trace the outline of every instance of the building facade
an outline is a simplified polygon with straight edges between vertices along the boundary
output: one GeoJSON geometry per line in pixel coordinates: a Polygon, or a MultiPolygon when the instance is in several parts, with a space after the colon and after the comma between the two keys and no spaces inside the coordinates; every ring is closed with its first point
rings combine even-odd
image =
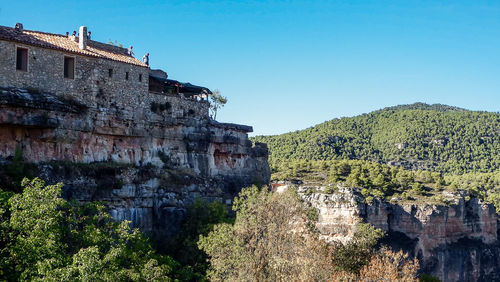
{"type": "Polygon", "coordinates": [[[124,107],[130,107],[140,104],[140,97],[148,94],[148,79],[149,67],[127,53],[126,49],[115,46],[94,41],[87,39],[85,26],[80,28],[80,37],[60,35],[36,31],[25,30],[18,23],[15,28],[0,26],[0,87],[18,87],[52,93],[64,98],[77,100],[91,107],[106,107],[117,105],[124,107]]]}

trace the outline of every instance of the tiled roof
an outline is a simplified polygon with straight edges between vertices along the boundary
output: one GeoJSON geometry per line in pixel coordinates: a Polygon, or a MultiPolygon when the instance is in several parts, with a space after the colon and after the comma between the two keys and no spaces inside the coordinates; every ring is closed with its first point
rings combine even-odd
{"type": "Polygon", "coordinates": [[[78,42],[75,42],[64,35],[54,34],[37,31],[25,30],[19,31],[13,28],[4,26],[0,26],[0,40],[12,41],[35,46],[63,51],[76,54],[122,62],[139,66],[148,67],[144,63],[133,57],[128,54],[127,49],[91,40],[87,40],[87,46],[86,50],[83,50],[78,47],[78,42]]]}

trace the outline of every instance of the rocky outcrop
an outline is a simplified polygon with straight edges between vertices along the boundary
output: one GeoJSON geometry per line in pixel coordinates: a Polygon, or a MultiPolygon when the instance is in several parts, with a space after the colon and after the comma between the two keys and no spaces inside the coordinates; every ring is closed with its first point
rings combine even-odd
{"type": "Polygon", "coordinates": [[[306,192],[313,188],[303,185],[299,185],[299,192],[306,201],[319,212],[317,227],[326,240],[339,240],[344,242],[350,239],[358,222],[365,221],[385,231],[387,235],[383,242],[397,249],[402,249],[419,258],[422,272],[437,276],[443,281],[500,281],[500,246],[498,239],[500,225],[499,218],[493,205],[481,203],[478,199],[468,197],[465,193],[447,194],[450,205],[441,205],[422,203],[392,203],[375,199],[372,203],[365,203],[358,189],[338,186],[338,192],[331,194],[326,194],[319,192],[306,192]]]}
{"type": "Polygon", "coordinates": [[[51,183],[64,182],[63,194],[65,198],[77,200],[81,202],[101,201],[106,205],[110,214],[117,220],[129,220],[133,226],[162,240],[170,237],[177,232],[191,202],[197,198],[202,198],[209,201],[218,201],[231,206],[233,198],[242,186],[247,184],[236,178],[215,177],[209,178],[201,177],[189,170],[177,169],[167,169],[149,166],[141,167],[122,165],[110,163],[75,164],[60,162],[53,162],[37,165],[39,176],[51,183]]]}
{"type": "Polygon", "coordinates": [[[118,104],[111,107],[97,107],[85,101],[67,100],[55,95],[34,90],[3,88],[0,92],[0,163],[8,163],[14,156],[17,147],[22,149],[25,161],[36,165],[40,175],[51,183],[61,181],[65,183],[65,196],[81,201],[104,201],[115,218],[132,220],[134,225],[148,231],[164,234],[172,234],[191,200],[197,197],[228,202],[245,186],[255,183],[268,183],[270,175],[267,159],[268,152],[265,144],[251,144],[246,133],[253,131],[250,126],[220,123],[208,118],[208,102],[187,99],[180,95],[161,95],[149,93],[134,107],[123,107],[118,104]]]}

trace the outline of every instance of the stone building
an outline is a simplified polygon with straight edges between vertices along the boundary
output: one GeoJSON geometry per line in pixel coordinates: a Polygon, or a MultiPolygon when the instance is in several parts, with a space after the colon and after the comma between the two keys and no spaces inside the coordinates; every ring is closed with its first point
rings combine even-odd
{"type": "Polygon", "coordinates": [[[240,189],[253,183],[268,183],[270,175],[267,159],[268,153],[266,144],[252,144],[247,135],[253,128],[248,126],[215,122],[208,115],[209,104],[198,95],[209,93],[208,89],[168,79],[167,73],[152,70],[128,54],[126,49],[85,39],[86,29],[80,28],[80,38],[27,30],[18,24],[16,28],[0,26],[0,185],[10,181],[5,170],[20,149],[24,161],[37,168],[36,174],[50,183],[64,182],[64,196],[81,202],[96,201],[105,202],[111,215],[117,220],[130,219],[134,227],[154,233],[160,238],[164,235],[175,234],[190,202],[199,197],[212,201],[216,200],[229,204],[240,189]]]}
{"type": "Polygon", "coordinates": [[[240,189],[253,183],[268,183],[270,175],[267,159],[268,153],[266,144],[252,144],[247,135],[253,128],[249,126],[216,122],[209,117],[209,103],[201,98],[211,92],[206,88],[169,79],[165,72],[150,70],[148,66],[129,55],[125,49],[87,39],[85,26],[80,28],[81,38],[26,30],[19,24],[14,28],[0,26],[0,184],[9,182],[8,175],[4,170],[21,150],[24,161],[36,167],[38,175],[50,183],[63,182],[65,186],[64,196],[82,202],[105,201],[111,215],[118,220],[131,220],[133,225],[158,235],[175,233],[190,202],[199,197],[212,201],[216,200],[229,204],[240,189]]]}
{"type": "Polygon", "coordinates": [[[33,89],[54,94],[71,99],[75,99],[89,106],[106,106],[111,103],[123,102],[127,103],[139,101],[130,98],[148,95],[148,66],[128,54],[126,49],[88,39],[86,27],[80,27],[79,37],[61,35],[29,30],[24,30],[22,24],[17,24],[15,28],[0,26],[0,87],[15,87],[33,89]],[[123,100],[119,97],[128,97],[123,100]]]}
{"type": "Polygon", "coordinates": [[[126,49],[88,39],[86,27],[80,27],[78,36],[61,35],[23,29],[22,23],[13,27],[0,26],[0,161],[12,159],[17,148],[23,149],[25,161],[36,163],[55,161],[67,161],[79,163],[112,162],[142,166],[150,164],[161,167],[167,165],[191,170],[195,173],[203,176],[242,175],[252,180],[256,162],[263,165],[264,179],[267,179],[267,149],[253,148],[247,134],[253,130],[250,126],[220,123],[209,118],[209,103],[201,98],[211,92],[206,88],[171,80],[165,72],[150,70],[147,65],[129,55],[126,49]]]}

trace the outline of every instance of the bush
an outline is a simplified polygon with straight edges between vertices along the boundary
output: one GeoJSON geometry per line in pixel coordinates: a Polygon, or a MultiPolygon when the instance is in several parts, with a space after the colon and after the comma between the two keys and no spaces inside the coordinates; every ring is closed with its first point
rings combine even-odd
{"type": "Polygon", "coordinates": [[[319,218],[319,213],[317,209],[312,207],[310,208],[308,208],[306,212],[306,215],[309,220],[313,222],[317,222],[319,218]]]}
{"type": "Polygon", "coordinates": [[[211,266],[207,277],[213,281],[285,281],[289,280],[298,281],[327,281],[333,272],[329,248],[326,243],[320,241],[316,235],[312,235],[307,227],[308,220],[304,209],[296,194],[291,191],[279,194],[270,192],[265,189],[254,187],[243,189],[234,201],[233,208],[236,212],[235,224],[219,224],[206,236],[201,236],[198,244],[209,256],[211,266]]]}
{"type": "Polygon", "coordinates": [[[203,279],[209,266],[207,254],[198,248],[197,243],[200,236],[207,236],[209,232],[213,231],[216,224],[229,223],[233,223],[233,218],[229,217],[228,212],[228,207],[225,205],[216,201],[210,203],[203,199],[197,198],[189,205],[186,216],[186,219],[182,225],[180,232],[176,235],[169,247],[166,251],[182,264],[191,268],[194,274],[192,278],[198,281],[203,279]]]}
{"type": "Polygon", "coordinates": [[[6,171],[8,176],[10,177],[11,183],[7,183],[7,185],[10,189],[10,190],[18,192],[21,185],[21,181],[25,176],[29,174],[27,170],[27,167],[24,160],[23,153],[21,146],[17,146],[16,148],[14,157],[11,163],[7,166],[6,171]]]}
{"type": "Polygon", "coordinates": [[[93,203],[84,205],[73,202],[69,202],[61,198],[62,183],[47,186],[41,179],[36,178],[32,180],[24,179],[22,182],[23,192],[12,196],[8,201],[10,207],[6,213],[4,204],[0,205],[0,216],[2,220],[0,233],[4,241],[1,247],[2,260],[0,272],[9,280],[25,280],[70,281],[74,280],[97,281],[132,281],[152,279],[167,280],[178,275],[177,269],[180,265],[169,257],[155,254],[147,239],[136,229],[131,229],[127,221],[116,223],[106,211],[103,205],[93,203]]]}
{"type": "Polygon", "coordinates": [[[419,281],[416,278],[419,267],[418,259],[410,259],[409,256],[401,251],[395,253],[386,248],[382,248],[379,252],[370,259],[368,264],[362,267],[359,274],[346,271],[339,271],[334,273],[332,281],[390,281],[413,282],[419,281]]]}
{"type": "Polygon", "coordinates": [[[362,267],[366,265],[369,262],[370,258],[375,252],[374,248],[379,240],[384,236],[384,232],[371,226],[370,224],[364,223],[358,223],[352,240],[345,244],[336,243],[334,250],[333,261],[338,271],[345,271],[353,273],[358,273],[362,267]]]}
{"type": "Polygon", "coordinates": [[[434,276],[423,273],[423,274],[420,275],[419,280],[421,282],[440,282],[442,281],[438,278],[434,276]]]}
{"type": "Polygon", "coordinates": [[[324,192],[326,194],[332,194],[336,192],[337,190],[336,186],[332,185],[329,185],[325,187],[324,192]]]}

